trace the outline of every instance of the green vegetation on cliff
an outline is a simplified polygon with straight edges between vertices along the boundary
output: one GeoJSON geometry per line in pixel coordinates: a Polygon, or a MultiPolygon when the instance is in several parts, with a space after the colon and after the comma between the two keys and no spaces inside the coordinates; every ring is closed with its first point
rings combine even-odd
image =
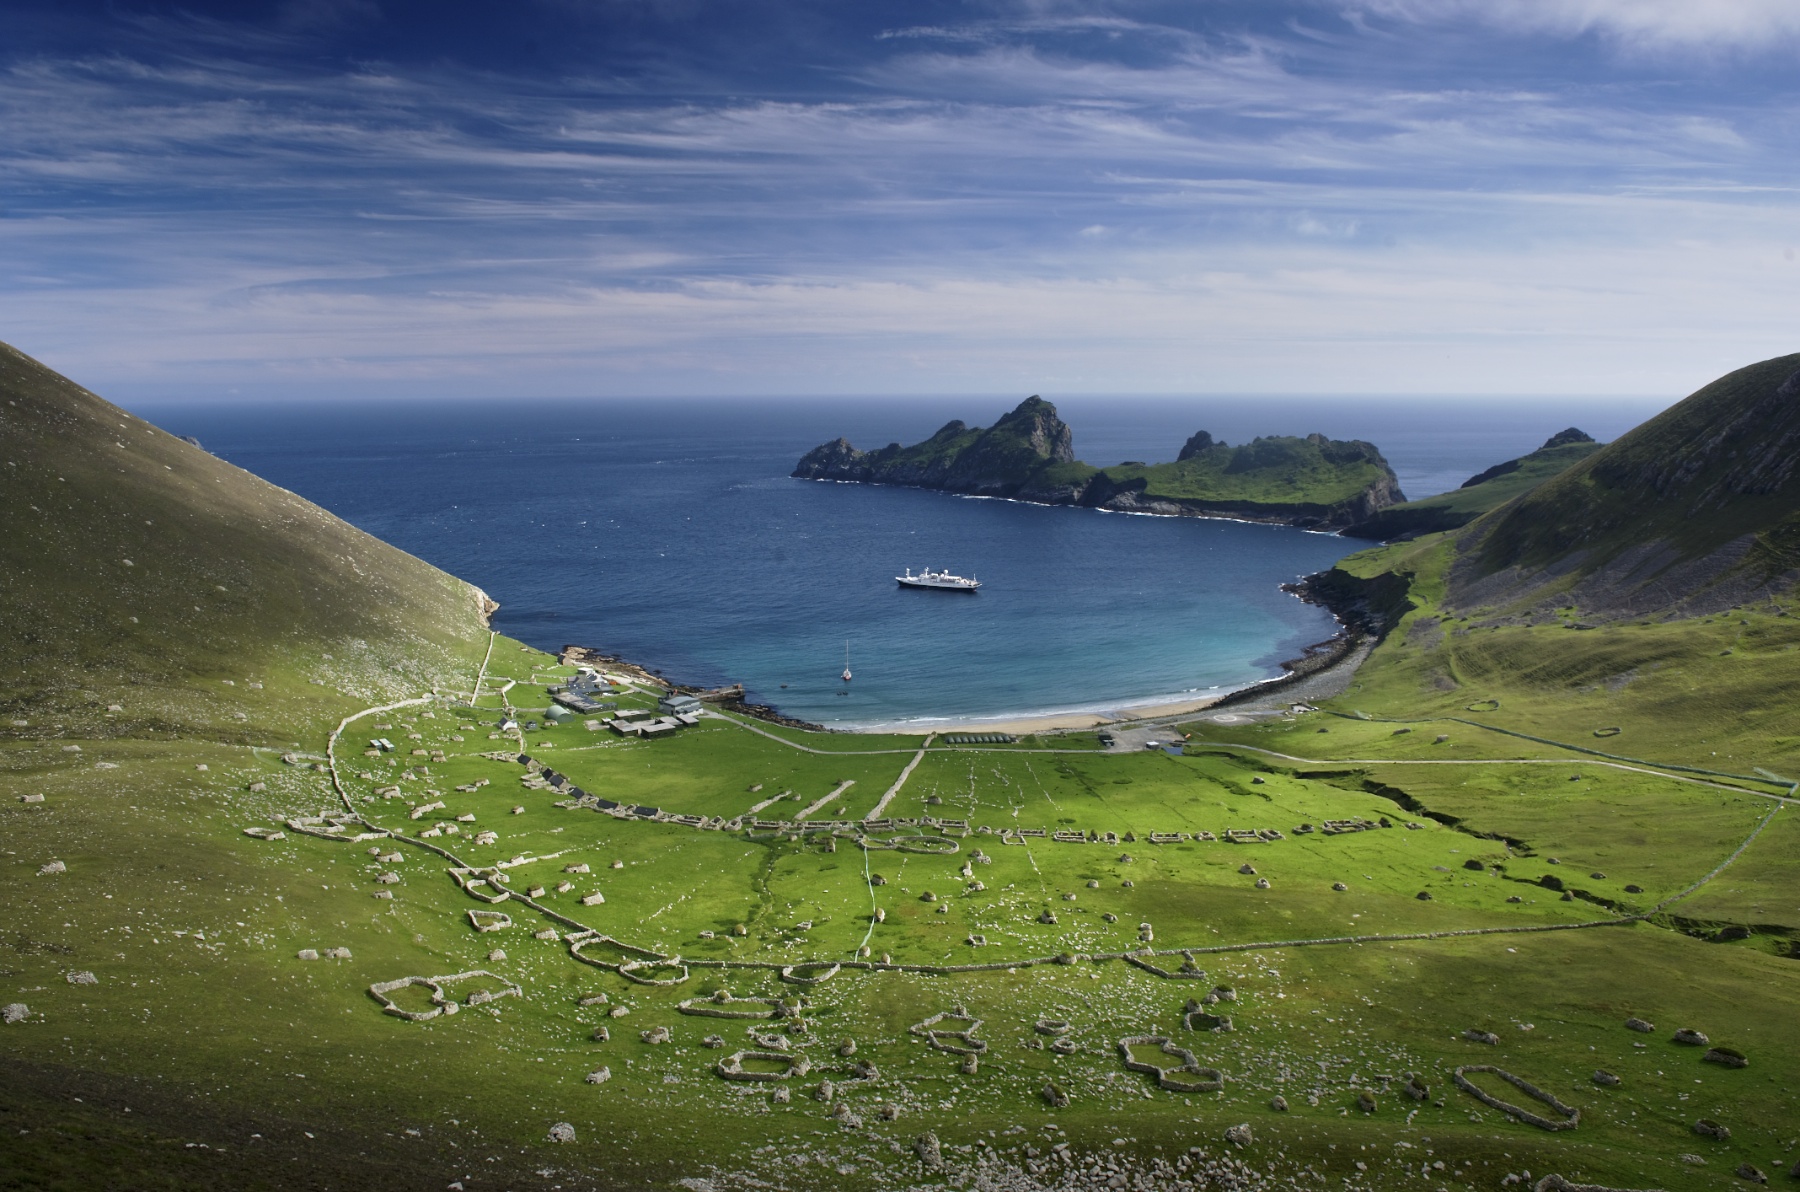
{"type": "Polygon", "coordinates": [[[1279,511],[1287,519],[1311,525],[1335,527],[1358,510],[1377,510],[1402,497],[1390,468],[1377,449],[1365,442],[1330,440],[1321,435],[1260,437],[1235,448],[1200,434],[1204,447],[1191,440],[1178,461],[1158,464],[1124,464],[1100,470],[1091,489],[1106,492],[1104,507],[1171,513],[1200,510],[1254,517],[1279,511]]]}
{"type": "Polygon", "coordinates": [[[896,443],[872,452],[860,452],[842,437],[809,452],[792,472],[795,477],[892,484],[1007,497],[1028,501],[1170,515],[1220,516],[1283,522],[1320,528],[1337,528],[1368,517],[1403,497],[1391,470],[1375,446],[1361,441],[1340,442],[1318,435],[1265,437],[1234,448],[1201,431],[1189,440],[1174,463],[1129,463],[1102,469],[1074,460],[1070,431],[1051,404],[1034,395],[985,431],[954,420],[924,442],[906,448],[896,443]]]}

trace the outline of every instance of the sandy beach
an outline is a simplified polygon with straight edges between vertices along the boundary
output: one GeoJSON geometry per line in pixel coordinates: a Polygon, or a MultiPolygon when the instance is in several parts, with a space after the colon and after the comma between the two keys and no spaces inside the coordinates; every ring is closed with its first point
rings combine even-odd
{"type": "Polygon", "coordinates": [[[1354,641],[1342,655],[1329,664],[1307,673],[1293,673],[1237,692],[1112,709],[1026,716],[1003,720],[976,720],[935,725],[929,730],[898,729],[868,729],[855,731],[920,732],[995,732],[1022,736],[1034,733],[1086,730],[1109,726],[1126,727],[1147,722],[1158,722],[1197,713],[1228,700],[1231,712],[1252,712],[1330,698],[1343,692],[1375,643],[1364,637],[1354,641]]]}
{"type": "Polygon", "coordinates": [[[948,723],[933,727],[930,731],[938,733],[961,732],[988,732],[1021,735],[1044,732],[1082,730],[1182,715],[1200,711],[1219,701],[1223,695],[1118,709],[1029,716],[1008,720],[978,720],[948,723]]]}

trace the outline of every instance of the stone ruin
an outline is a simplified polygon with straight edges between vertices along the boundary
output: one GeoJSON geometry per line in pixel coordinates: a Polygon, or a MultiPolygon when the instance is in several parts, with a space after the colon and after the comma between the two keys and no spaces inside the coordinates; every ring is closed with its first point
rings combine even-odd
{"type": "Polygon", "coordinates": [[[759,997],[737,998],[724,988],[707,997],[686,999],[676,1006],[681,1014],[727,1019],[751,1020],[781,1017],[785,1011],[780,999],[759,997]]]}
{"type": "Polygon", "coordinates": [[[1653,1024],[1643,1019],[1636,1017],[1628,1017],[1625,1023],[1626,1028],[1640,1033],[1652,1033],[1656,1030],[1653,1024]]]}
{"type": "Polygon", "coordinates": [[[842,970],[837,962],[814,962],[783,966],[779,971],[780,979],[789,983],[804,986],[812,986],[820,984],[837,975],[842,970]]]}
{"type": "Polygon", "coordinates": [[[1191,951],[1182,950],[1183,961],[1177,970],[1170,970],[1162,967],[1150,959],[1156,953],[1146,945],[1139,953],[1123,953],[1122,958],[1131,965],[1165,980],[1200,980],[1205,978],[1205,971],[1198,966],[1191,951]]]}
{"type": "Polygon", "coordinates": [[[1720,1141],[1728,1140],[1732,1135],[1729,1128],[1713,1120],[1703,1118],[1696,1121],[1692,1127],[1693,1133],[1720,1141]]]}
{"type": "Polygon", "coordinates": [[[1153,1075],[1159,1086],[1167,1090],[1182,1093],[1218,1092],[1224,1088],[1224,1075],[1216,1069],[1201,1067],[1192,1052],[1177,1046],[1166,1036],[1142,1035],[1121,1038],[1117,1045],[1123,1064],[1128,1070],[1153,1075]],[[1132,1051],[1133,1047],[1158,1047],[1163,1054],[1177,1058],[1179,1064],[1163,1065],[1134,1059],[1132,1051]]]}
{"type": "Polygon", "coordinates": [[[29,1007],[23,1003],[10,1003],[0,1008],[0,1022],[9,1025],[24,1021],[29,1017],[30,1013],[29,1007]]]}
{"type": "Polygon", "coordinates": [[[1400,1091],[1411,1100],[1422,1102],[1428,1100],[1430,1096],[1429,1086],[1418,1073],[1408,1073],[1400,1091]]]}
{"type": "Polygon", "coordinates": [[[1561,1131],[1575,1129],[1580,1120],[1580,1110],[1564,1103],[1552,1094],[1505,1070],[1492,1065],[1464,1065],[1455,1069],[1453,1079],[1457,1086],[1483,1103],[1520,1121],[1548,1131],[1561,1131]],[[1490,1073],[1544,1104],[1560,1116],[1548,1118],[1493,1096],[1469,1080],[1465,1074],[1472,1072],[1490,1073]]]}
{"type": "Polygon", "coordinates": [[[576,1135],[572,1124],[565,1122],[558,1122],[551,1126],[547,1134],[548,1141],[555,1143],[569,1143],[575,1141],[576,1135]]]}
{"type": "Polygon", "coordinates": [[[65,873],[67,869],[66,864],[60,860],[52,860],[38,868],[38,876],[47,876],[65,873]]]}
{"type": "MultiPolygon", "coordinates": [[[[927,1169],[940,1169],[943,1165],[940,1143],[935,1133],[927,1132],[915,1139],[913,1147],[921,1162],[927,1169]]],[[[1062,1103],[1067,1104],[1066,1097],[1062,1103]]],[[[1054,1086],[1046,1086],[1047,1090],[1054,1086]]]]}
{"type": "Polygon", "coordinates": [[[1676,1030],[1673,1036],[1673,1042],[1690,1046],[1706,1046],[1709,1042],[1708,1036],[1699,1031],[1686,1028],[1676,1030]]]}
{"type": "Polygon", "coordinates": [[[1242,1123],[1229,1127],[1225,1132],[1225,1139],[1228,1143],[1241,1148],[1251,1146],[1254,1140],[1253,1132],[1249,1123],[1242,1123]]]}
{"type": "Polygon", "coordinates": [[[804,1055],[778,1051],[742,1050],[733,1053],[718,1062],[713,1069],[720,1078],[731,1081],[767,1083],[805,1076],[810,1069],[810,1063],[804,1055]],[[741,1066],[746,1059],[786,1065],[780,1072],[747,1071],[741,1066]]]}
{"type": "Polygon", "coordinates": [[[909,1033],[924,1038],[933,1049],[959,1055],[972,1056],[984,1053],[989,1049],[986,1041],[973,1037],[984,1021],[971,1016],[960,1006],[951,1011],[941,1012],[909,1027],[909,1033]],[[938,1024],[946,1021],[966,1023],[961,1029],[939,1030],[938,1024]]]}
{"type": "Polygon", "coordinates": [[[672,1041],[672,1034],[666,1026],[658,1026],[640,1031],[640,1038],[645,1044],[654,1045],[660,1045],[672,1041]]]}
{"type": "Polygon", "coordinates": [[[1043,1088],[1041,1094],[1045,1102],[1052,1108],[1066,1108],[1070,1103],[1071,1099],[1068,1093],[1053,1082],[1047,1082],[1043,1088]]]}
{"type": "Polygon", "coordinates": [[[481,910],[470,910],[466,912],[473,929],[481,934],[510,928],[514,924],[510,916],[504,912],[481,910]]]}
{"type": "Polygon", "coordinates": [[[1732,1048],[1722,1047],[1715,1047],[1708,1050],[1702,1057],[1703,1062],[1708,1062],[1729,1068],[1740,1069],[1748,1066],[1748,1058],[1742,1053],[1732,1048]]]}
{"type": "Polygon", "coordinates": [[[611,1078],[610,1068],[604,1066],[587,1074],[585,1078],[585,1083],[592,1084],[599,1084],[607,1082],[611,1078]]]}
{"type": "Polygon", "coordinates": [[[1500,1040],[1498,1035],[1492,1032],[1472,1028],[1464,1031],[1461,1037],[1466,1041],[1497,1046],[1500,1040]]]}
{"type": "Polygon", "coordinates": [[[1219,1000],[1209,993],[1205,1002],[1189,999],[1182,1012],[1181,1021],[1184,1029],[1217,1032],[1231,1032],[1234,1028],[1230,1017],[1212,1014],[1203,1009],[1203,1005],[1210,1006],[1219,1000]]]}
{"type": "Polygon", "coordinates": [[[1602,1069],[1596,1069],[1591,1076],[1592,1083],[1604,1087],[1618,1087],[1622,1082],[1621,1078],[1612,1072],[1602,1069]]]}
{"type": "Polygon", "coordinates": [[[499,992],[483,989],[472,992],[464,1003],[471,1006],[484,1004],[502,997],[523,997],[522,987],[485,970],[472,970],[446,976],[428,977],[407,977],[392,981],[375,983],[368,987],[368,994],[381,1005],[383,1013],[409,1021],[425,1021],[444,1015],[454,1015],[460,1007],[456,1000],[446,994],[444,986],[461,981],[483,978],[502,983],[499,992]],[[429,990],[432,1008],[424,1011],[409,1011],[396,1004],[389,995],[409,986],[421,987],[429,990]]]}
{"type": "Polygon", "coordinates": [[[690,971],[686,965],[671,959],[627,960],[617,965],[616,970],[621,977],[638,984],[662,987],[678,985],[689,979],[690,971]],[[649,977],[646,973],[663,969],[677,970],[675,976],[664,978],[649,977]]]}

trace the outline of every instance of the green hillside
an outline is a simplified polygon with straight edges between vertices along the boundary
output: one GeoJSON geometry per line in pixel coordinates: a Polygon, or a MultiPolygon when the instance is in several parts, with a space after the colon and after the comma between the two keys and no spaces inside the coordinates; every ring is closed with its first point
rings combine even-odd
{"type": "Polygon", "coordinates": [[[467,668],[471,652],[485,647],[485,597],[478,590],[362,532],[315,506],[127,413],[10,347],[0,344],[0,503],[7,533],[0,535],[0,675],[0,716],[78,720],[122,732],[197,723],[235,732],[266,718],[278,701],[316,702],[316,686],[360,698],[427,684],[467,668]]]}
{"type": "Polygon", "coordinates": [[[1456,604],[1506,604],[1541,609],[1568,604],[1591,616],[1626,616],[1672,608],[1710,611],[1744,602],[1787,585],[1800,570],[1800,354],[1770,359],[1729,373],[1473,527],[1460,540],[1458,566],[1451,580],[1456,604]]]}
{"type": "Polygon", "coordinates": [[[1576,429],[1561,432],[1536,451],[1485,470],[1455,490],[1387,507],[1365,521],[1341,531],[1347,536],[1391,541],[1397,539],[1456,529],[1516,498],[1591,455],[1603,446],[1576,429]]]}

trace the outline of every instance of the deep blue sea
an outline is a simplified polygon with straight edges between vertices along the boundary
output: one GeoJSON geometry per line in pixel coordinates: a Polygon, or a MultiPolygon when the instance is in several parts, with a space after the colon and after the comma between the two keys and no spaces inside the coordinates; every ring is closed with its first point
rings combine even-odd
{"type": "MultiPolygon", "coordinates": [[[[998,719],[1028,712],[1117,708],[1222,691],[1280,673],[1278,663],[1333,632],[1329,618],[1279,588],[1368,544],[1280,527],[1051,508],[901,489],[798,481],[787,476],[802,452],[841,433],[863,448],[921,439],[952,418],[988,425],[1012,403],[991,398],[958,399],[347,402],[328,399],[292,404],[140,404],[136,412],[484,589],[502,605],[495,627],[541,648],[589,644],[693,684],[744,683],[750,696],[794,716],[842,727],[998,719]],[[942,567],[983,581],[975,596],[903,590],[891,578],[907,567],[942,567]],[[847,644],[854,680],[840,681],[847,644]]],[[[1608,440],[1661,408],[1652,400],[1088,399],[1057,399],[1081,458],[1092,464],[1168,460],[1197,428],[1234,443],[1262,434],[1320,432],[1377,443],[1413,498],[1447,490],[1486,466],[1522,454],[1571,423],[1608,440]]]]}

